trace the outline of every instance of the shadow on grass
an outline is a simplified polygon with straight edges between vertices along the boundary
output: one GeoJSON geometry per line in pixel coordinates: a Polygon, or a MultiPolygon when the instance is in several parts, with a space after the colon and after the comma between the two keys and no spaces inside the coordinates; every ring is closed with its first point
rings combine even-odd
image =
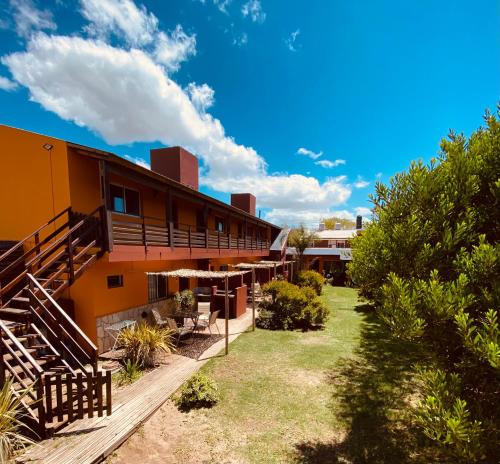
{"type": "Polygon", "coordinates": [[[341,360],[329,374],[329,383],[332,390],[331,410],[337,424],[346,431],[338,439],[330,442],[303,442],[296,445],[296,462],[305,463],[368,463],[372,464],[405,463],[421,464],[436,461],[436,457],[428,455],[428,450],[423,447],[417,431],[412,427],[409,415],[410,405],[409,400],[412,390],[410,379],[414,373],[413,368],[414,363],[425,360],[429,355],[421,346],[393,339],[380,324],[374,311],[369,305],[359,305],[354,310],[362,314],[363,319],[360,330],[360,342],[354,357],[341,360]]]}

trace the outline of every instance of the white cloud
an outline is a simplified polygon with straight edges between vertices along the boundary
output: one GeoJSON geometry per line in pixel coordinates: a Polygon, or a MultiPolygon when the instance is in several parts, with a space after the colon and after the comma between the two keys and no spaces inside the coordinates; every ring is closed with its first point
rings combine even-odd
{"type": "Polygon", "coordinates": [[[371,217],[372,213],[370,209],[371,208],[363,207],[356,207],[355,210],[356,215],[360,215],[364,217],[363,218],[368,220],[371,217]]]}
{"type": "Polygon", "coordinates": [[[138,47],[150,45],[154,46],[152,53],[157,63],[161,63],[169,71],[178,71],[181,62],[185,61],[191,56],[196,54],[196,35],[187,35],[180,24],[170,33],[166,33],[158,29],[158,20],[154,14],[148,12],[143,5],[138,7],[132,0],[80,0],[82,6],[81,13],[90,23],[85,29],[91,36],[104,40],[112,34],[124,40],[133,47],[138,47]]]}
{"type": "Polygon", "coordinates": [[[248,42],[248,34],[244,32],[238,35],[233,38],[233,45],[240,46],[246,45],[248,42]]]}
{"type": "Polygon", "coordinates": [[[324,168],[331,168],[336,167],[340,165],[345,165],[346,161],[342,159],[338,159],[334,161],[326,160],[320,160],[315,162],[315,164],[320,166],[324,168]]]}
{"type": "Polygon", "coordinates": [[[130,44],[135,46],[147,44],[153,42],[158,25],[158,20],[152,13],[148,13],[144,6],[137,7],[133,1],[129,0],[81,0],[81,10],[82,14],[91,24],[85,28],[90,33],[104,40],[109,34],[114,34],[123,38],[130,44]]]}
{"type": "Polygon", "coordinates": [[[270,209],[269,218],[287,217],[293,218],[299,212],[322,217],[333,207],[344,204],[351,196],[351,188],[345,176],[334,177],[321,182],[316,178],[299,174],[269,174],[265,159],[250,146],[241,145],[225,133],[222,123],[205,111],[213,101],[213,89],[196,85],[183,89],[167,73],[166,69],[155,60],[155,55],[137,48],[126,49],[110,45],[99,39],[51,35],[39,33],[30,38],[25,51],[13,53],[2,58],[16,82],[29,89],[31,100],[64,119],[88,128],[101,136],[110,144],[126,144],[136,142],[160,142],[166,145],[181,145],[201,158],[203,168],[201,183],[221,192],[252,192],[257,196],[259,208],[270,209]]]}
{"type": "Polygon", "coordinates": [[[15,23],[15,28],[18,35],[25,38],[29,37],[33,31],[46,30],[55,30],[57,27],[53,20],[52,13],[48,10],[39,10],[32,0],[11,0],[10,5],[13,11],[13,15],[15,23]]]}
{"type": "Polygon", "coordinates": [[[206,84],[197,85],[193,82],[188,85],[187,90],[191,100],[194,106],[201,112],[205,112],[209,107],[213,106],[214,100],[214,90],[206,84]]]}
{"type": "Polygon", "coordinates": [[[263,11],[262,6],[259,0],[250,0],[243,5],[241,10],[244,17],[249,16],[253,22],[263,23],[266,18],[266,13],[263,11]]]}
{"type": "Polygon", "coordinates": [[[163,32],[159,32],[156,39],[156,48],[154,53],[156,61],[164,65],[169,71],[177,71],[180,66],[180,63],[187,60],[191,56],[196,54],[196,39],[195,35],[187,35],[181,26],[177,25],[175,29],[170,35],[163,32]]]}
{"type": "Polygon", "coordinates": [[[321,152],[317,153],[311,150],[302,147],[297,150],[297,154],[301,155],[306,156],[314,160],[315,160],[322,156],[324,152],[320,151],[321,152]]]}
{"type": "Polygon", "coordinates": [[[298,50],[298,46],[296,44],[297,39],[300,33],[300,29],[298,29],[294,31],[285,39],[285,44],[290,51],[295,52],[298,50]]]}
{"type": "Polygon", "coordinates": [[[383,173],[382,172],[378,172],[379,173],[376,173],[375,177],[377,178],[375,179],[380,179],[383,175],[383,173]]]}
{"type": "Polygon", "coordinates": [[[142,158],[132,156],[128,155],[124,155],[124,158],[142,167],[147,169],[151,169],[150,163],[149,163],[145,160],[142,158]]]}
{"type": "Polygon", "coordinates": [[[358,176],[356,181],[353,184],[355,188],[365,188],[370,185],[370,182],[366,181],[360,176],[358,176]]]}
{"type": "Polygon", "coordinates": [[[0,88],[1,90],[10,91],[17,89],[18,85],[18,84],[3,76],[0,76],[0,88]]]}

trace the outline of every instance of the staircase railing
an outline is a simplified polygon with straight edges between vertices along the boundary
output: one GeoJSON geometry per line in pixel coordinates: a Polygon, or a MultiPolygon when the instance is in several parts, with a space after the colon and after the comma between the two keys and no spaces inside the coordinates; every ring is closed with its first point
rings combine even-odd
{"type": "Polygon", "coordinates": [[[28,289],[30,301],[30,308],[33,320],[38,327],[43,327],[47,338],[53,347],[60,353],[70,366],[86,371],[86,365],[91,365],[94,373],[97,373],[98,349],[80,328],[68,315],[55,300],[37,280],[34,276],[28,273],[29,285],[28,289]]]}
{"type": "Polygon", "coordinates": [[[0,283],[6,280],[7,276],[18,268],[22,268],[21,272],[17,273],[14,277],[10,277],[7,283],[0,287],[0,307],[4,306],[17,290],[25,285],[28,272],[37,278],[57,264],[58,260],[64,259],[66,263],[51,275],[50,279],[44,283],[44,288],[49,288],[52,283],[63,274],[68,273],[70,283],[75,279],[75,273],[74,264],[91,248],[97,246],[104,250],[103,229],[102,224],[105,223],[104,208],[100,206],[73,224],[75,215],[69,207],[46,224],[14,246],[0,257],[0,283]],[[40,241],[41,233],[58,219],[65,215],[69,215],[64,223],[58,226],[40,241]],[[15,251],[22,247],[25,251],[18,258],[2,267],[2,262],[15,251]],[[76,246],[85,247],[76,254],[76,246]],[[30,242],[34,240],[34,245],[30,242]]]}

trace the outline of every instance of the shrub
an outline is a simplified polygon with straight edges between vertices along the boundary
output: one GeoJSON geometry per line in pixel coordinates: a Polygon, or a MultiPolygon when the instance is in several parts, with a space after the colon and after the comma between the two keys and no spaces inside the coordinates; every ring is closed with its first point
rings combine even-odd
{"type": "Polygon", "coordinates": [[[9,462],[15,451],[23,448],[27,445],[34,444],[31,440],[19,432],[21,427],[25,427],[21,422],[22,414],[22,404],[24,397],[28,394],[28,390],[23,391],[19,396],[15,396],[12,390],[12,380],[5,381],[0,391],[0,462],[9,462]]]}
{"type": "Polygon", "coordinates": [[[315,325],[323,324],[326,320],[328,314],[328,310],[326,306],[317,296],[315,292],[312,288],[308,287],[301,288],[285,281],[274,281],[263,286],[263,294],[271,297],[261,302],[261,309],[257,323],[260,328],[292,330],[296,328],[308,329],[315,325]]]}
{"type": "Polygon", "coordinates": [[[372,197],[374,219],[361,234],[352,240],[353,260],[348,267],[348,274],[358,286],[360,295],[373,301],[381,318],[399,339],[419,339],[435,356],[449,383],[452,375],[458,375],[462,389],[449,404],[435,395],[430,395],[428,407],[429,423],[422,421],[429,437],[446,447],[462,448],[463,455],[478,455],[476,441],[483,443],[487,458],[500,455],[500,410],[497,405],[500,388],[500,328],[498,322],[500,297],[500,105],[496,115],[486,113],[485,124],[468,138],[452,133],[442,141],[440,156],[426,165],[422,161],[412,162],[407,170],[392,177],[388,186],[378,182],[372,197]],[[465,441],[451,433],[451,427],[457,427],[465,441]],[[440,432],[432,431],[432,425],[440,428],[440,432]]]}
{"type": "Polygon", "coordinates": [[[155,357],[158,352],[170,353],[175,349],[171,339],[173,332],[172,330],[149,325],[143,322],[139,326],[127,328],[121,331],[118,340],[118,344],[125,349],[125,359],[138,366],[143,368],[154,367],[156,361],[155,357]]]}
{"type": "Polygon", "coordinates": [[[256,320],[256,326],[263,329],[275,329],[274,324],[274,314],[273,312],[266,309],[261,309],[259,312],[258,318],[256,320]]]}
{"type": "Polygon", "coordinates": [[[310,270],[301,272],[297,275],[297,284],[301,287],[309,287],[313,288],[317,295],[321,295],[322,290],[325,280],[322,275],[315,271],[310,270]]]}
{"type": "Polygon", "coordinates": [[[471,419],[466,401],[460,398],[461,383],[459,376],[455,373],[447,375],[443,370],[421,370],[421,377],[424,393],[424,398],[417,407],[416,414],[417,421],[421,426],[425,435],[429,438],[441,444],[450,455],[464,462],[476,462],[484,457],[481,441],[482,426],[479,421],[471,419]]]}
{"type": "Polygon", "coordinates": [[[220,394],[219,389],[215,381],[206,375],[200,373],[196,373],[182,386],[180,394],[176,401],[177,406],[182,410],[187,411],[194,408],[213,407],[220,399],[220,394]]]}
{"type": "Polygon", "coordinates": [[[184,291],[175,293],[174,298],[175,303],[176,301],[177,308],[185,312],[191,310],[194,304],[195,300],[194,293],[190,290],[182,290],[184,291]]]}
{"type": "Polygon", "coordinates": [[[140,378],[142,374],[142,371],[138,365],[129,359],[127,359],[125,363],[116,375],[116,381],[119,386],[131,384],[140,378]]]}

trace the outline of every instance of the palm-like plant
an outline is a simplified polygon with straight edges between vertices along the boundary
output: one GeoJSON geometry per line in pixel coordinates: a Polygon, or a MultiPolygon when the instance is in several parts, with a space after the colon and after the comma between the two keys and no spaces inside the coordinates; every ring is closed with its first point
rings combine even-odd
{"type": "Polygon", "coordinates": [[[300,226],[291,230],[288,239],[289,246],[295,247],[296,253],[298,258],[299,266],[299,270],[303,270],[303,258],[304,252],[307,248],[313,244],[313,241],[318,237],[314,231],[309,231],[302,223],[300,226]]]}
{"type": "Polygon", "coordinates": [[[172,340],[172,336],[174,332],[170,329],[153,326],[142,322],[138,327],[130,327],[121,331],[118,341],[119,345],[125,349],[125,358],[131,362],[144,368],[150,367],[154,367],[156,359],[157,352],[171,353],[175,348],[172,340]]]}
{"type": "Polygon", "coordinates": [[[0,391],[0,462],[7,462],[11,458],[15,451],[35,443],[20,432],[21,427],[26,427],[21,421],[23,415],[22,406],[22,402],[28,391],[26,390],[16,395],[11,387],[12,380],[5,381],[0,391]]]}

